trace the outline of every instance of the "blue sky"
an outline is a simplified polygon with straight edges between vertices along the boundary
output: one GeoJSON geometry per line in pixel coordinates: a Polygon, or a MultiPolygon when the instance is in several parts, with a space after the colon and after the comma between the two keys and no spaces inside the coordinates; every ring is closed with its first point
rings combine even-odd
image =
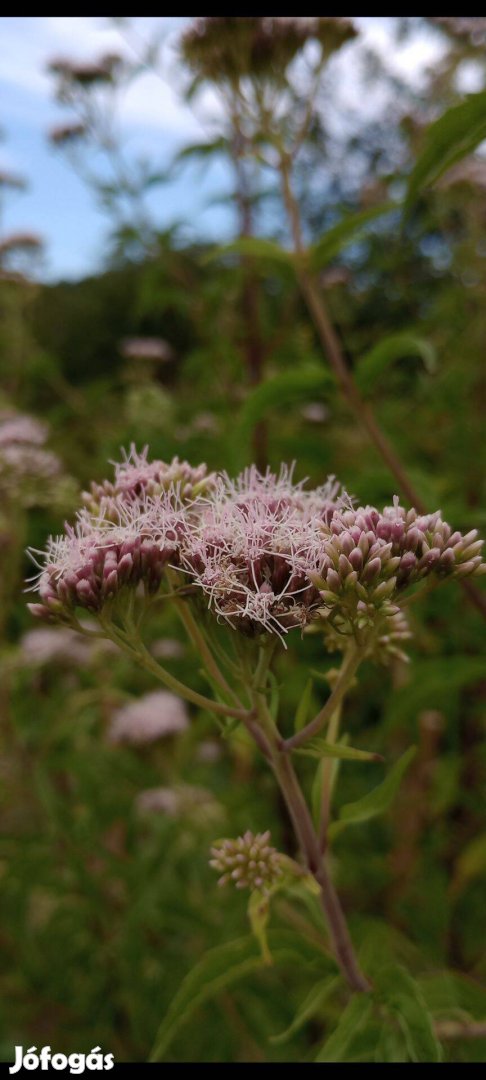
{"type": "MultiPolygon", "coordinates": [[[[0,234],[25,229],[40,234],[45,242],[45,255],[40,275],[47,279],[76,278],[97,270],[103,258],[107,219],[97,210],[89,191],[60,154],[50,147],[45,132],[68,116],[53,100],[51,80],[46,73],[46,62],[54,56],[88,59],[110,50],[127,51],[127,47],[107,17],[0,17],[0,127],[5,135],[0,147],[0,167],[25,175],[29,181],[28,191],[10,196],[0,220],[0,234]]],[[[141,77],[126,97],[123,114],[126,133],[137,151],[156,153],[162,167],[167,165],[176,151],[189,142],[204,140],[205,130],[192,111],[183,102],[177,88],[180,78],[174,58],[174,46],[187,17],[143,17],[133,19],[136,32],[147,37],[155,24],[165,26],[167,34],[165,48],[167,79],[165,83],[152,74],[141,77]]],[[[222,167],[215,167],[202,179],[187,169],[174,184],[160,189],[154,199],[161,228],[177,220],[184,221],[192,232],[219,236],[229,228],[229,211],[210,205],[214,194],[225,189],[226,177],[222,167]]],[[[438,54],[439,42],[421,34],[409,44],[393,51],[393,69],[416,80],[438,54]]],[[[372,44],[384,56],[390,53],[389,17],[357,17],[367,43],[372,44]]],[[[204,104],[205,114],[214,115],[218,107],[209,94],[204,104]]],[[[348,64],[347,83],[352,101],[353,77],[348,64]]]]}

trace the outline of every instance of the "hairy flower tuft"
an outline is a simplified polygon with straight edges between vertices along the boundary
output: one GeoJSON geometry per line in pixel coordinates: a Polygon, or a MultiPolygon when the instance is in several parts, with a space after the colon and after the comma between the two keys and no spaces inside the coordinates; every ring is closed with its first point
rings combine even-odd
{"type": "Polygon", "coordinates": [[[183,512],[171,490],[146,505],[144,513],[129,502],[119,510],[119,525],[102,516],[96,518],[81,510],[74,527],[67,525],[64,536],[49,539],[45,552],[29,552],[34,560],[41,556],[40,569],[34,580],[42,604],[29,605],[33,614],[46,618],[69,618],[78,606],[97,613],[126,586],[135,587],[142,581],[147,592],[154,593],[159,588],[163,572],[168,563],[177,560],[181,536],[184,528],[183,512]]]}
{"type": "Polygon", "coordinates": [[[234,481],[222,476],[187,536],[181,561],[208,599],[209,606],[219,617],[244,633],[251,635],[266,632],[281,635],[294,627],[303,627],[312,618],[320,603],[319,594],[311,580],[311,575],[318,572],[320,565],[319,536],[323,518],[335,508],[337,492],[334,482],[315,493],[304,492],[302,484],[293,484],[292,471],[283,466],[278,475],[268,471],[262,476],[253,465],[234,481]]]}
{"type": "Polygon", "coordinates": [[[169,464],[158,460],[148,461],[148,446],[139,453],[133,444],[120,463],[114,463],[115,475],[113,481],[106,480],[100,483],[92,483],[88,492],[84,492],[82,496],[84,505],[92,514],[101,513],[115,521],[120,519],[120,507],[127,503],[132,503],[143,508],[147,497],[155,497],[171,491],[177,492],[180,498],[187,501],[210,489],[214,479],[208,472],[205,463],[195,467],[175,456],[169,464]]]}

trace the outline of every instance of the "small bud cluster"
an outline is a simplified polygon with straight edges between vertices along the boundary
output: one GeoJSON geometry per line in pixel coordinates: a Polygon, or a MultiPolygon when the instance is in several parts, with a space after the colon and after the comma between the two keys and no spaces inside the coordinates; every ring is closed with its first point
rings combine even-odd
{"type": "Polygon", "coordinates": [[[356,31],[349,20],[341,17],[199,17],[182,38],[182,53],[185,61],[197,75],[215,82],[222,81],[235,82],[238,78],[255,76],[260,79],[275,80],[281,79],[289,65],[301,51],[308,41],[313,40],[321,44],[324,55],[328,55],[356,36],[356,31]]]}
{"type": "Polygon", "coordinates": [[[336,629],[345,634],[365,630],[376,623],[377,613],[389,617],[398,613],[396,602],[403,590],[433,573],[441,577],[450,576],[461,577],[480,572],[482,565],[480,552],[482,544],[475,529],[463,536],[441,519],[440,512],[421,516],[414,510],[405,511],[395,497],[394,506],[385,508],[382,513],[372,507],[342,510],[334,513],[328,527],[324,528],[322,569],[312,579],[318,588],[323,602],[323,613],[331,618],[336,629]]]}
{"type": "Polygon", "coordinates": [[[282,857],[276,849],[269,844],[270,832],[254,834],[248,830],[244,835],[235,839],[224,839],[216,843],[211,850],[210,866],[222,875],[217,883],[222,886],[231,882],[239,889],[247,888],[267,894],[283,874],[282,857]]]}
{"type": "MultiPolygon", "coordinates": [[[[408,657],[403,648],[404,642],[408,641],[412,636],[408,620],[404,612],[397,608],[393,613],[377,617],[373,632],[368,635],[366,645],[366,656],[374,662],[387,665],[394,659],[399,659],[404,662],[408,662],[408,657]]],[[[321,627],[318,625],[312,629],[323,631],[326,650],[331,653],[347,650],[349,640],[347,636],[333,627],[332,622],[323,618],[321,627]]]]}
{"type": "Polygon", "coordinates": [[[82,496],[85,507],[93,514],[101,513],[115,521],[120,520],[120,504],[131,503],[138,503],[143,507],[148,497],[156,497],[174,489],[182,499],[189,500],[210,489],[214,479],[212,475],[208,474],[206,465],[202,464],[195,468],[185,461],[181,461],[175,456],[169,464],[156,460],[148,462],[148,446],[139,454],[132,444],[129,453],[121,463],[115,463],[115,476],[113,481],[106,480],[99,484],[92,482],[89,492],[84,492],[82,496]]]}
{"type": "Polygon", "coordinates": [[[118,54],[105,53],[95,62],[81,62],[62,57],[53,59],[49,64],[49,71],[60,80],[59,97],[63,101],[63,91],[71,84],[77,84],[85,88],[101,83],[111,83],[114,79],[115,75],[122,70],[124,61],[118,54]]]}

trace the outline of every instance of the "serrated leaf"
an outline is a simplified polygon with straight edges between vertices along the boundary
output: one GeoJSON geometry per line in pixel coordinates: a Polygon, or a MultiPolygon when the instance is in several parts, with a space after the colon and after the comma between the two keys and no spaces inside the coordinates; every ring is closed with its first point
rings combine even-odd
{"type": "Polygon", "coordinates": [[[383,782],[356,802],[348,804],[340,808],[338,820],[332,823],[329,829],[329,835],[331,839],[338,835],[346,825],[360,823],[386,812],[391,804],[397,792],[403,777],[416,752],[416,746],[409,748],[395,764],[383,782]]]}
{"type": "Polygon", "coordinates": [[[342,1062],[346,1060],[347,1052],[352,1041],[358,1033],[364,1029],[372,1011],[372,1000],[368,994],[357,994],[350,1001],[342,1014],[337,1027],[327,1040],[315,1059],[316,1062],[342,1062]]]}
{"type": "Polygon", "coordinates": [[[358,749],[349,746],[341,742],[334,743],[330,743],[320,738],[310,739],[306,745],[293,752],[319,759],[326,758],[336,758],[342,760],[367,761],[383,762],[383,757],[376,753],[358,749]]]}
{"type": "Polygon", "coordinates": [[[425,340],[406,333],[398,333],[385,338],[364,355],[358,363],[355,373],[355,380],[362,393],[367,393],[373,390],[382,373],[397,359],[417,354],[422,360],[425,368],[430,374],[436,370],[436,360],[434,348],[425,340]]]}
{"type": "Polygon", "coordinates": [[[348,214],[341,222],[331,228],[310,248],[308,253],[311,270],[316,271],[321,269],[340,253],[343,248],[357,239],[371,221],[396,208],[393,203],[387,202],[378,206],[348,214]]]}
{"type": "Polygon", "coordinates": [[[312,698],[313,684],[313,679],[308,679],[299,703],[295,718],[294,731],[299,731],[304,727],[308,720],[312,698]]]}
{"type": "Polygon", "coordinates": [[[399,1022],[406,1041],[409,1056],[412,1062],[440,1062],[442,1057],[441,1048],[434,1031],[433,1019],[427,1008],[426,1002],[418,983],[402,965],[392,964],[377,973],[375,979],[376,993],[390,1011],[394,1013],[399,1022]]]}
{"type": "Polygon", "coordinates": [[[330,996],[335,988],[339,985],[340,980],[335,978],[330,977],[319,982],[312,988],[294,1017],[294,1019],[288,1028],[280,1034],[270,1037],[270,1042],[277,1045],[280,1045],[288,1041],[310,1020],[317,1014],[324,1003],[330,996]]]}
{"type": "Polygon", "coordinates": [[[454,164],[473,151],[486,137],[486,90],[466,96],[465,100],[446,111],[440,118],[430,125],[425,134],[424,146],[409,177],[404,207],[407,215],[423,188],[430,186],[454,164]]]}

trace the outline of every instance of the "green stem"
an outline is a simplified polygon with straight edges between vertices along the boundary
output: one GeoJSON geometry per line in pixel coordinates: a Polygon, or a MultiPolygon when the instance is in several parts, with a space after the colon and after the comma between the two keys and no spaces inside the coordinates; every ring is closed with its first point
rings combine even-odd
{"type": "MultiPolygon", "coordinates": [[[[322,768],[322,785],[321,810],[319,828],[319,842],[321,851],[325,851],[327,844],[327,832],[329,824],[333,786],[333,778],[339,762],[328,757],[323,759],[322,768]]],[[[330,721],[326,739],[327,743],[334,744],[338,739],[341,713],[341,705],[339,705],[333,714],[330,721]]]]}
{"type": "Polygon", "coordinates": [[[365,649],[352,645],[345,656],[339,677],[336,685],[327,702],[312,721],[288,739],[283,741],[281,748],[287,751],[291,751],[303,745],[311,738],[318,734],[325,725],[332,720],[333,715],[340,705],[364,656],[365,649]]]}
{"type": "Polygon", "coordinates": [[[320,901],[326,919],[334,955],[340,969],[349,986],[356,992],[369,992],[372,986],[360,968],[337,892],[334,886],[326,858],[321,852],[310,814],[290,758],[286,753],[276,753],[272,763],[274,772],[287,806],[297,838],[305,858],[308,869],[320,886],[320,901]]]}
{"type": "Polygon", "coordinates": [[[320,901],[326,920],[334,956],[343,975],[351,989],[356,992],[366,992],[371,989],[371,985],[361,970],[354,949],[340,901],[334,886],[327,862],[321,851],[310,813],[290,756],[279,740],[278,731],[269,710],[264,695],[256,693],[254,699],[259,721],[270,746],[269,761],[286,804],[296,837],[305,859],[306,865],[320,887],[320,901]]]}
{"type": "Polygon", "coordinates": [[[202,695],[188,687],[172,675],[155,660],[140,640],[132,640],[119,628],[110,623],[103,623],[106,632],[106,636],[112,639],[120,648],[163,683],[166,687],[182,698],[199,707],[221,716],[233,717],[245,722],[251,715],[245,709],[231,707],[215,701],[202,695]]]}
{"type": "Polygon", "coordinates": [[[207,670],[221,690],[231,698],[235,704],[241,706],[237,696],[229,685],[214,656],[205,639],[204,635],[198,626],[197,622],[189,608],[183,601],[175,599],[175,604],[178,614],[190,639],[195,647],[198,651],[205,665],[207,670]]]}

